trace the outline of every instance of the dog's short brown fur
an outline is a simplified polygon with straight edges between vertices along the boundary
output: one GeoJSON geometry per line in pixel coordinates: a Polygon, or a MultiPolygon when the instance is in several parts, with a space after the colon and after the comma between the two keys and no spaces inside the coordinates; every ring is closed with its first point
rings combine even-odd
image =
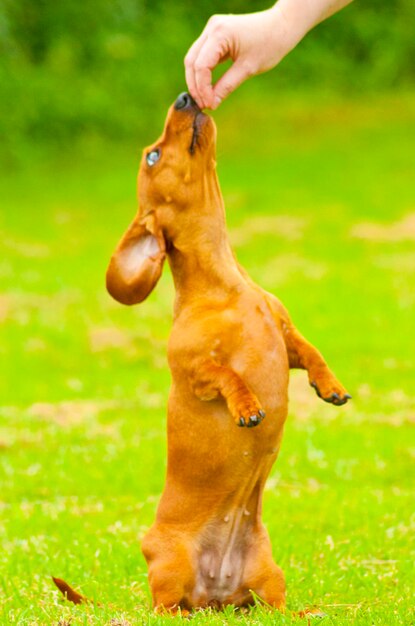
{"type": "Polygon", "coordinates": [[[288,368],[304,368],[320,397],[334,404],[343,404],[350,397],[329,369],[320,353],[297,332],[281,302],[254,283],[237,263],[228,242],[223,201],[215,169],[215,125],[210,117],[202,113],[187,94],[182,94],[169,111],[162,138],[144,151],[138,178],[139,211],[113,254],[107,273],[107,287],[113,297],[124,304],[135,304],[145,299],[158,281],[166,256],[172,271],[176,292],[173,326],[168,348],[168,358],[173,378],[168,405],[168,464],[165,488],[158,507],[156,521],[143,540],[142,548],[149,567],[149,578],[155,609],[172,611],[230,604],[241,606],[253,602],[252,592],[272,606],[282,608],[286,600],[283,572],[273,561],[269,537],[261,521],[261,503],[264,484],[279,451],[287,409],[288,368]]]}

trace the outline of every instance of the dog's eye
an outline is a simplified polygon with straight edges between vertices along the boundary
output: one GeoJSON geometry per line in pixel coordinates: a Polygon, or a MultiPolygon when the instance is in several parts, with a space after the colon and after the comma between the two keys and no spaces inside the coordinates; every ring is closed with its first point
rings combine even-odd
{"type": "Polygon", "coordinates": [[[146,155],[146,160],[148,165],[151,166],[153,165],[159,160],[161,153],[159,149],[155,149],[146,155]]]}

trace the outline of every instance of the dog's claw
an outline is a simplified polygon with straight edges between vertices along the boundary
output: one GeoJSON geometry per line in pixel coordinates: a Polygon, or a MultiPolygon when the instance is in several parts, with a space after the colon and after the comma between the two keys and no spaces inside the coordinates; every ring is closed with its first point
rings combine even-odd
{"type": "Polygon", "coordinates": [[[328,397],[322,399],[326,402],[331,403],[337,406],[340,406],[346,403],[349,398],[351,398],[352,397],[348,394],[347,394],[342,397],[337,393],[333,393],[332,395],[328,397]]]}
{"type": "Polygon", "coordinates": [[[315,390],[318,397],[321,398],[321,396],[317,385],[315,381],[312,381],[310,384],[315,390]]]}
{"type": "Polygon", "coordinates": [[[328,397],[322,399],[326,402],[330,402],[334,404],[338,404],[340,401],[341,400],[339,394],[338,394],[335,392],[328,397]]]}
{"type": "Polygon", "coordinates": [[[251,428],[259,425],[265,417],[265,413],[262,409],[257,411],[259,412],[256,414],[251,415],[250,417],[246,419],[242,416],[239,419],[237,423],[238,426],[242,427],[247,426],[245,427],[251,428]]]}
{"type": "Polygon", "coordinates": [[[346,393],[342,395],[334,391],[330,396],[324,397],[322,396],[318,387],[315,381],[312,381],[310,384],[315,390],[318,397],[328,403],[334,404],[336,406],[340,406],[345,404],[350,399],[352,399],[352,396],[350,394],[346,393]]]}

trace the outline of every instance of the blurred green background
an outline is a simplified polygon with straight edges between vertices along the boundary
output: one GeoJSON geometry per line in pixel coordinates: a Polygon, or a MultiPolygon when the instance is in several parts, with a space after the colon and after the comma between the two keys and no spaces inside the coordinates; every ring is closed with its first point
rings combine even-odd
{"type": "MultiPolygon", "coordinates": [[[[105,270],[113,248],[136,211],[135,179],[142,146],[159,136],[168,106],[184,88],[183,56],[212,13],[250,11],[265,8],[258,2],[182,2],[123,0],[0,0],[0,624],[159,624],[172,621],[151,615],[145,565],[137,541],[152,522],[165,474],[166,405],[170,378],[165,356],[174,294],[168,267],[152,296],[139,307],[125,308],[111,300],[104,288],[105,270]],[[77,608],[64,604],[52,588],[50,575],[63,577],[102,604],[77,608]]],[[[415,403],[414,383],[415,229],[415,4],[408,0],[386,3],[371,0],[354,3],[316,29],[273,71],[243,84],[214,114],[218,129],[218,172],[225,199],[230,236],[238,257],[256,281],[282,298],[301,332],[320,349],[353,397],[353,402],[339,409],[322,403],[308,387],[304,373],[292,373],[289,416],[280,457],[272,471],[264,498],[264,519],[270,533],[276,559],[286,573],[290,610],[316,604],[329,615],[322,623],[390,626],[413,623],[415,403]]],[[[250,611],[195,615],[195,624],[292,624],[294,620],[256,608],[250,611]]]]}
{"type": "MultiPolygon", "coordinates": [[[[229,1],[171,2],[167,0],[86,0],[82,2],[75,0],[3,0],[0,4],[0,133],[1,151],[12,159],[17,157],[22,143],[31,142],[59,145],[64,148],[82,138],[104,137],[114,140],[143,138],[150,127],[159,122],[166,106],[184,87],[183,56],[212,13],[245,12],[263,9],[265,5],[257,0],[250,2],[238,0],[229,1]]],[[[258,79],[255,87],[279,97],[282,92],[302,90],[306,87],[320,91],[329,90],[344,94],[409,87],[415,82],[415,39],[414,35],[415,7],[411,0],[397,0],[391,3],[368,0],[350,6],[315,29],[281,64],[279,70],[258,79]]],[[[241,87],[241,94],[254,88],[253,84],[241,87]]]]}

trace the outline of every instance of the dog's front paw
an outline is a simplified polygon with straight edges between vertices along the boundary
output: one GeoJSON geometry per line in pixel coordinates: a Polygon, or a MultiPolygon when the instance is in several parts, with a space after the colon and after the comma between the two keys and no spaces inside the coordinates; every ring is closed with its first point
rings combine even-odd
{"type": "Polygon", "coordinates": [[[261,409],[259,409],[258,412],[253,414],[248,417],[240,416],[236,421],[237,425],[241,427],[245,426],[249,428],[254,427],[260,424],[265,417],[265,412],[261,409]]]}
{"type": "Polygon", "coordinates": [[[331,403],[337,406],[341,406],[353,397],[345,391],[344,387],[332,376],[329,377],[325,377],[317,381],[313,380],[309,384],[315,389],[317,396],[326,402],[331,403]]]}
{"type": "Polygon", "coordinates": [[[265,414],[254,394],[239,396],[234,402],[230,403],[229,408],[237,426],[251,428],[259,425],[265,417],[265,414]]]}

